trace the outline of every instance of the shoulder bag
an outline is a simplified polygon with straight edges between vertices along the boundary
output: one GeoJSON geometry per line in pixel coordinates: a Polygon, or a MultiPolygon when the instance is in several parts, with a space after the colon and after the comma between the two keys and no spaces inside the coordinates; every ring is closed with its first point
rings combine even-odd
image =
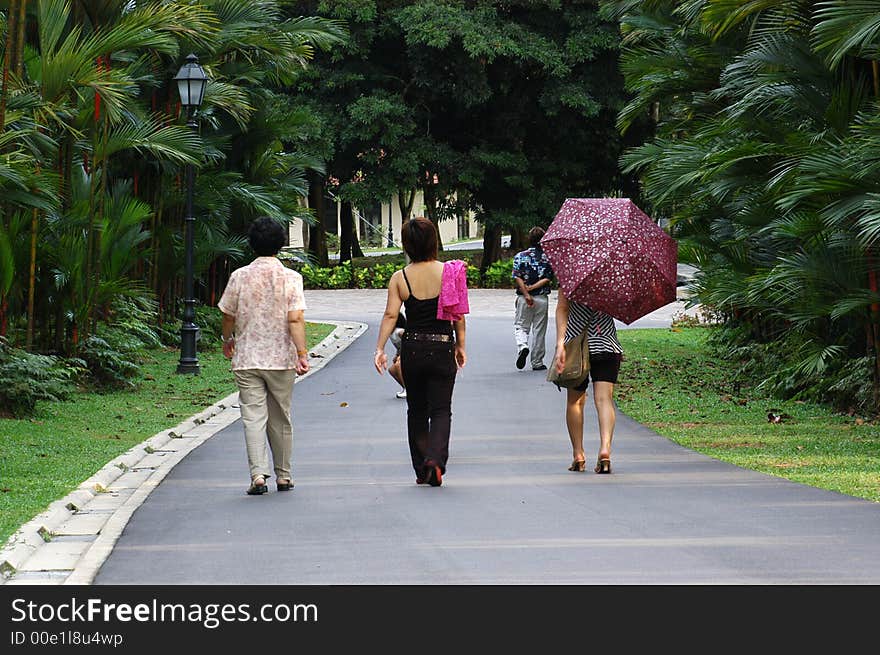
{"type": "Polygon", "coordinates": [[[547,380],[555,384],[559,388],[573,388],[579,386],[586,378],[589,373],[590,364],[589,359],[589,348],[587,331],[585,329],[582,334],[568,342],[564,344],[565,356],[565,365],[562,372],[558,374],[556,365],[557,359],[555,355],[547,374],[547,380]]]}

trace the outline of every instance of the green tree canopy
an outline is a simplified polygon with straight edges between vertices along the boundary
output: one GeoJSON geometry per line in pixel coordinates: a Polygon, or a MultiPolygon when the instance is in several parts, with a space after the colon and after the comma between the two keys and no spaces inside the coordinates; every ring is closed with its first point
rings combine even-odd
{"type": "Polygon", "coordinates": [[[625,97],[617,62],[618,25],[598,18],[596,2],[560,1],[359,1],[328,0],[318,3],[300,3],[298,8],[347,21],[352,35],[348,45],[328,56],[319,56],[309,76],[297,86],[297,94],[322,116],[321,132],[330,175],[339,180],[341,196],[358,202],[390,199],[400,193],[403,207],[408,193],[421,188],[426,200],[425,214],[437,221],[463,210],[474,210],[486,228],[486,266],[496,257],[502,229],[519,235],[535,224],[549,224],[565,197],[634,193],[634,186],[619,173],[617,161],[623,144],[614,124],[625,97]]]}

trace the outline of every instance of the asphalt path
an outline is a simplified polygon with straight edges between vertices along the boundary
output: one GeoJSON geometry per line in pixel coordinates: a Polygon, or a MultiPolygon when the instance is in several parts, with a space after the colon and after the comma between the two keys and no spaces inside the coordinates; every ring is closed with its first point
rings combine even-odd
{"type": "MultiPolygon", "coordinates": [[[[880,584],[880,505],[738,468],[682,448],[619,413],[613,448],[613,475],[567,472],[571,452],[564,424],[564,396],[544,380],[544,373],[514,368],[513,299],[508,292],[475,292],[468,322],[468,365],[459,373],[454,394],[450,461],[442,488],[417,486],[410,467],[405,428],[405,401],[395,398],[396,383],[372,369],[372,354],[383,301],[382,293],[325,292],[309,295],[308,319],[360,320],[370,326],[364,335],[319,371],[296,385],[294,393],[294,492],[246,497],[247,467],[240,420],[201,445],[177,465],[134,514],[93,583],[162,585],[511,584],[880,584]]],[[[595,412],[588,400],[585,441],[589,458],[598,445],[595,412]]],[[[671,308],[634,326],[668,324],[671,308]]]]}

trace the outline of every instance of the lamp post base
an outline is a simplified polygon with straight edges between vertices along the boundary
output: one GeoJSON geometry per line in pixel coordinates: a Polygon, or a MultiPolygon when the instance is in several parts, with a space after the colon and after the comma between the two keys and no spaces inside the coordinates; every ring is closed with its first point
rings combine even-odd
{"type": "Polygon", "coordinates": [[[181,355],[176,372],[179,374],[200,374],[200,367],[197,356],[196,345],[199,335],[199,328],[193,324],[185,325],[181,328],[181,355]]]}
{"type": "Polygon", "coordinates": [[[183,374],[200,375],[200,366],[197,360],[183,361],[185,360],[181,359],[175,372],[179,374],[183,374]]]}

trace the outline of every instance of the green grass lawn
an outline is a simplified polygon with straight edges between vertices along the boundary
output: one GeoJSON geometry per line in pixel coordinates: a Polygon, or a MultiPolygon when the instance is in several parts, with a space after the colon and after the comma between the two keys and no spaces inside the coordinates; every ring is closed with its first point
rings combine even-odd
{"type": "MultiPolygon", "coordinates": [[[[179,350],[149,351],[137,389],[103,394],[79,393],[67,402],[39,403],[37,415],[27,420],[0,419],[0,545],[23,524],[41,512],[52,502],[65,496],[115,457],[155,434],[178,424],[236,390],[229,364],[219,351],[198,353],[201,375],[179,375],[175,372],[179,357],[179,350]]],[[[333,331],[335,325],[307,323],[307,340],[310,349],[333,331]]]]}
{"type": "Polygon", "coordinates": [[[671,329],[622,330],[618,333],[626,354],[622,367],[616,397],[620,410],[664,436],[682,445],[723,461],[806,484],[880,502],[880,426],[863,418],[839,414],[826,407],[805,402],[773,400],[753,390],[741,389],[734,394],[724,361],[713,358],[705,344],[709,328],[675,328],[671,329]],[[781,417],[780,422],[771,422],[767,417],[781,417]]]}

